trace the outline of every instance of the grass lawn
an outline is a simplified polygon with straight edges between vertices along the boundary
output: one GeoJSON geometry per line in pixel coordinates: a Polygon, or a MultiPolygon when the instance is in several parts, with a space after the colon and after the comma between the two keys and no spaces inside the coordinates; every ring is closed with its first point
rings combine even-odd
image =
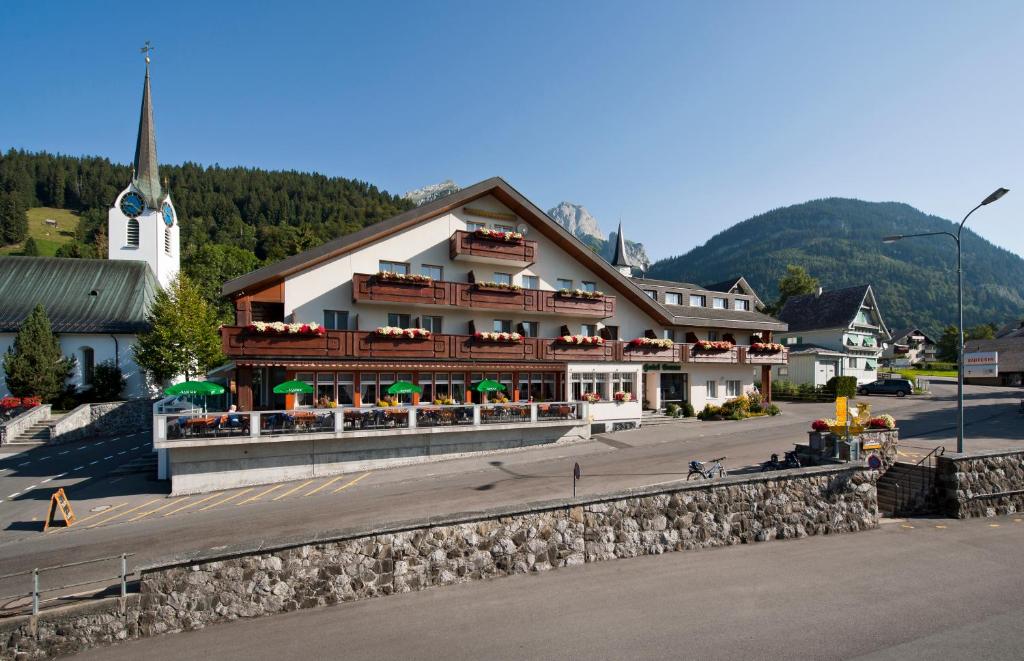
{"type": "Polygon", "coordinates": [[[957,377],[957,370],[934,370],[924,369],[920,370],[912,368],[907,369],[900,369],[896,371],[905,378],[912,380],[918,377],[936,376],[943,377],[957,377]]]}
{"type": "MultiPolygon", "coordinates": [[[[60,246],[73,240],[79,221],[79,216],[70,210],[42,207],[28,209],[28,214],[29,235],[35,239],[40,255],[45,256],[54,256],[60,246]],[[46,224],[45,219],[56,220],[59,225],[55,228],[46,224]]],[[[0,255],[18,255],[22,253],[23,243],[0,248],[0,255]]]]}

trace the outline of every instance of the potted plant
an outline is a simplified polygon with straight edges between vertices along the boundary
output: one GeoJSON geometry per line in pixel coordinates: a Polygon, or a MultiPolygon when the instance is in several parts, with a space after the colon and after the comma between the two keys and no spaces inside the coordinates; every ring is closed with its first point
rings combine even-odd
{"type": "Polygon", "coordinates": [[[615,402],[620,403],[629,402],[633,401],[633,394],[628,392],[622,391],[617,391],[613,394],[613,398],[615,402]]]}
{"type": "Polygon", "coordinates": [[[582,394],[582,400],[591,403],[600,402],[601,398],[600,394],[595,392],[587,392],[582,394]]]}

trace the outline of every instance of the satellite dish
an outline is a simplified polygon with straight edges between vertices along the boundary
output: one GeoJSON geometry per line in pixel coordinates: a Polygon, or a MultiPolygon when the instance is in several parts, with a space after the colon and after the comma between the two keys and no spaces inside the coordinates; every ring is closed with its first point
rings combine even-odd
{"type": "Polygon", "coordinates": [[[527,225],[523,224],[521,224],[517,227],[517,231],[524,236],[527,235],[529,229],[527,225]]]}

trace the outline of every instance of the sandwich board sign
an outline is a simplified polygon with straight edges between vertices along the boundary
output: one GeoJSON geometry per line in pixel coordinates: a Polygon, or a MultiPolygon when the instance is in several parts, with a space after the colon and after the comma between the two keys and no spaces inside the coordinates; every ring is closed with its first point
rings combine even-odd
{"type": "Polygon", "coordinates": [[[985,351],[983,352],[973,352],[964,354],[964,376],[977,378],[980,377],[998,377],[998,351],[985,351]]]}
{"type": "Polygon", "coordinates": [[[65,527],[69,527],[77,520],[63,488],[60,488],[51,495],[47,516],[44,522],[44,531],[56,523],[58,512],[65,521],[65,527]]]}

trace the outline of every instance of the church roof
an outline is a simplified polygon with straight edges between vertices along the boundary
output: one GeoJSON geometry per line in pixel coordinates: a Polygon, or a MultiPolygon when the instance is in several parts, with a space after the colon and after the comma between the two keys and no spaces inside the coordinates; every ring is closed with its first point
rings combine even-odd
{"type": "Polygon", "coordinates": [[[16,332],[37,303],[43,305],[55,333],[137,333],[148,329],[146,315],[159,288],[156,279],[146,262],[92,259],[73,259],[41,257],[0,256],[0,332],[16,332]]]}
{"type": "Polygon", "coordinates": [[[619,223],[617,231],[615,252],[611,264],[616,267],[631,267],[632,265],[629,261],[626,250],[625,242],[623,234],[621,221],[619,223]]]}
{"type": "Polygon", "coordinates": [[[133,183],[140,192],[150,208],[158,208],[162,195],[162,191],[159,176],[154,122],[150,88],[149,62],[147,57],[146,70],[136,149],[135,153],[133,183]]]}

